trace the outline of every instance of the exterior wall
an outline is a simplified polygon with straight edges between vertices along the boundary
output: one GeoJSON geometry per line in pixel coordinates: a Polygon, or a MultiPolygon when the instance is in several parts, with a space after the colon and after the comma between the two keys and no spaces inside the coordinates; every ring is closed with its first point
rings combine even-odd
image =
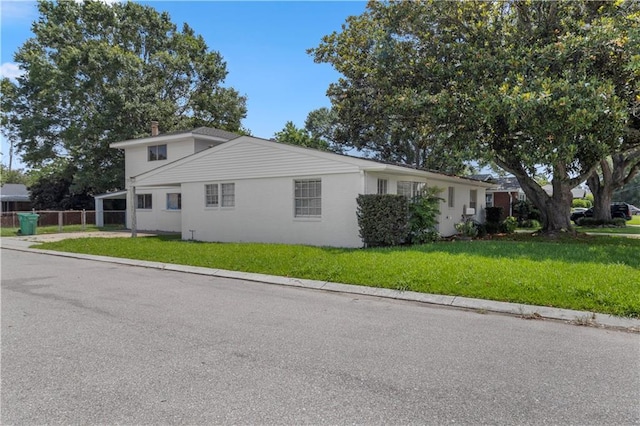
{"type": "MultiPolygon", "coordinates": [[[[147,194],[152,194],[152,209],[136,209],[136,228],[140,231],[153,231],[176,232],[181,232],[181,210],[167,210],[166,203],[167,193],[172,193],[181,192],[181,187],[145,188],[136,188],[136,195],[147,194]]],[[[131,219],[130,214],[127,214],[127,227],[131,229],[131,219]]]]}
{"type": "MultiPolygon", "coordinates": [[[[167,143],[167,160],[148,161],[148,146],[155,145],[161,145],[165,143],[152,143],[142,146],[136,146],[125,148],[125,179],[154,169],[194,153],[194,140],[190,137],[186,139],[167,143]]],[[[128,186],[128,180],[126,184],[128,186]]]]}
{"type": "Polygon", "coordinates": [[[468,185],[461,183],[437,179],[427,179],[422,177],[375,173],[368,173],[366,177],[365,186],[366,193],[374,194],[377,193],[377,179],[387,179],[387,193],[392,194],[397,194],[397,181],[403,181],[422,182],[427,184],[430,188],[434,186],[441,189],[440,196],[443,200],[440,204],[440,214],[438,217],[438,231],[443,236],[448,236],[456,234],[455,226],[454,225],[462,220],[465,207],[470,207],[470,191],[473,189],[477,190],[476,206],[475,213],[471,218],[480,222],[484,222],[485,218],[484,214],[485,204],[485,187],[479,186],[468,185]],[[449,207],[449,187],[454,187],[453,193],[454,197],[453,203],[453,207],[449,207]]]}
{"type": "Polygon", "coordinates": [[[344,247],[362,247],[362,242],[359,237],[356,213],[356,197],[361,192],[362,182],[360,173],[344,174],[227,180],[199,182],[182,184],[182,239],[192,238],[203,241],[232,242],[257,242],[337,246],[344,247]],[[320,178],[322,182],[322,214],[320,218],[294,218],[294,179],[320,178]],[[209,208],[205,207],[205,190],[204,185],[210,183],[235,183],[235,207],[209,208]]]}
{"type": "Polygon", "coordinates": [[[511,214],[511,210],[512,202],[518,199],[518,192],[494,192],[494,199],[493,203],[494,207],[502,207],[501,220],[505,219],[511,214]]]}

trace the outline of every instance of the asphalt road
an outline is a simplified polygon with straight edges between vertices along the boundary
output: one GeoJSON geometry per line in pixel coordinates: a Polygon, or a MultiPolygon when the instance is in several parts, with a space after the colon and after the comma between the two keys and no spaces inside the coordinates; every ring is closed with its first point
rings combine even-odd
{"type": "Polygon", "coordinates": [[[1,420],[2,425],[61,424],[477,424],[640,424],[640,335],[631,333],[428,306],[421,304],[224,279],[14,251],[1,250],[2,289],[1,420]]]}

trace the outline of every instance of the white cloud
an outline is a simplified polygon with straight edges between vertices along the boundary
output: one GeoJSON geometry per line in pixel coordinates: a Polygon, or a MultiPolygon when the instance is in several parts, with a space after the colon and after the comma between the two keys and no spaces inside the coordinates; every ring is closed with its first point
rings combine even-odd
{"type": "Polygon", "coordinates": [[[8,78],[14,80],[18,77],[23,74],[23,71],[19,68],[17,64],[7,62],[0,65],[0,76],[8,78]]]}

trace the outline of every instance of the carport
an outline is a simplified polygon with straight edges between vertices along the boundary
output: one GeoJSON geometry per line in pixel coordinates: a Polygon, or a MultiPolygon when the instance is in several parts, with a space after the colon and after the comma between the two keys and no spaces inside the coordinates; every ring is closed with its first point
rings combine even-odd
{"type": "MultiPolygon", "coordinates": [[[[96,226],[101,227],[105,226],[105,212],[110,213],[120,213],[124,214],[124,218],[121,223],[126,226],[126,205],[127,191],[125,190],[113,192],[94,196],[95,201],[96,219],[96,226]],[[105,204],[107,204],[107,208],[105,211],[105,204]]],[[[113,224],[113,220],[108,220],[107,224],[113,224]]]]}

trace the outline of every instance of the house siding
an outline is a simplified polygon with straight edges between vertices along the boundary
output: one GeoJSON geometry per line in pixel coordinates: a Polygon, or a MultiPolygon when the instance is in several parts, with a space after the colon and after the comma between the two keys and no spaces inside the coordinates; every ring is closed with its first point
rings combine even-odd
{"type": "Polygon", "coordinates": [[[359,237],[356,213],[356,199],[361,187],[360,173],[353,173],[309,176],[306,172],[305,175],[270,178],[208,180],[182,184],[182,234],[183,240],[193,238],[197,240],[224,242],[254,242],[300,244],[323,246],[361,247],[362,243],[359,237]],[[294,180],[309,177],[320,179],[322,183],[322,213],[320,218],[295,218],[294,213],[294,180]],[[205,207],[205,184],[226,183],[235,183],[235,207],[205,207]]]}
{"type": "Polygon", "coordinates": [[[469,207],[470,201],[470,190],[473,189],[477,190],[477,201],[476,214],[470,217],[473,219],[482,222],[484,221],[485,195],[486,186],[476,186],[471,182],[464,184],[444,179],[416,177],[418,176],[383,173],[370,173],[367,173],[365,184],[365,191],[369,194],[375,194],[377,191],[377,179],[386,179],[388,182],[388,194],[397,194],[397,183],[400,181],[406,181],[426,183],[428,187],[438,187],[441,191],[439,196],[443,199],[439,206],[440,213],[437,217],[438,225],[438,232],[444,236],[456,235],[455,224],[462,220],[465,207],[469,207]],[[449,186],[454,188],[454,194],[453,207],[449,207],[448,192],[449,186]]]}
{"type": "MultiPolygon", "coordinates": [[[[152,194],[152,209],[136,209],[136,226],[139,231],[147,231],[181,232],[181,210],[167,210],[166,205],[167,193],[181,193],[181,186],[176,187],[136,188],[136,194],[152,194]]],[[[131,217],[127,214],[127,227],[131,228],[131,217]]]]}
{"type": "Polygon", "coordinates": [[[193,138],[189,137],[183,140],[173,141],[166,143],[167,147],[167,160],[148,161],[148,146],[161,145],[165,144],[164,142],[154,143],[149,143],[143,146],[135,146],[126,148],[125,175],[128,178],[141,174],[167,164],[178,159],[185,157],[194,153],[194,142],[193,138]]]}
{"type": "Polygon", "coordinates": [[[202,182],[209,180],[230,180],[278,177],[283,175],[294,176],[301,176],[322,175],[332,173],[349,173],[358,172],[359,168],[353,164],[327,159],[309,149],[302,152],[295,150],[290,150],[274,142],[263,141],[255,142],[250,138],[242,138],[241,140],[229,142],[219,147],[195,155],[178,164],[172,165],[166,168],[160,173],[141,176],[137,181],[142,185],[152,185],[172,183],[202,182]]]}

